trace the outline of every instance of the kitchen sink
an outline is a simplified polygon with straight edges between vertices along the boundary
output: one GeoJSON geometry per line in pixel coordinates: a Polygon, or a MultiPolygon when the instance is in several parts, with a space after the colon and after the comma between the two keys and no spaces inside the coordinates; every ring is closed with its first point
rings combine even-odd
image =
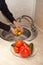
{"type": "Polygon", "coordinates": [[[14,41],[20,39],[31,41],[36,38],[38,33],[37,29],[34,25],[33,20],[30,16],[24,15],[22,16],[17,18],[17,21],[20,22],[20,23],[23,27],[24,31],[22,35],[18,36],[14,36],[10,31],[8,32],[4,30],[0,33],[0,37],[5,40],[8,41],[14,41]]]}

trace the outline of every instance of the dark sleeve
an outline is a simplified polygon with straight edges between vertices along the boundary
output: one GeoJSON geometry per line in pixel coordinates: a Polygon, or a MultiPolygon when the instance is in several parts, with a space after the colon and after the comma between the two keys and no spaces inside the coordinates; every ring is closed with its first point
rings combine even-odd
{"type": "Polygon", "coordinates": [[[1,22],[0,23],[0,28],[5,30],[8,31],[10,30],[10,26],[5,24],[1,22]]]}
{"type": "Polygon", "coordinates": [[[4,15],[11,21],[12,24],[15,19],[12,14],[9,10],[5,2],[6,1],[2,2],[2,6],[1,10],[4,15]]]}

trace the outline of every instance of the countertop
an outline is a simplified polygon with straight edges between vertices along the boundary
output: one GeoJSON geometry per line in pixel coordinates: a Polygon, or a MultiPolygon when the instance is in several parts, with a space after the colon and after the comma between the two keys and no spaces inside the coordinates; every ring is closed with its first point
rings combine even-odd
{"type": "MultiPolygon", "coordinates": [[[[35,47],[37,48],[37,52],[35,56],[27,58],[21,58],[17,57],[11,53],[10,48],[10,46],[12,43],[4,40],[0,38],[0,65],[43,65],[43,34],[39,29],[38,31],[38,35],[34,40],[30,41],[33,42],[35,47]]],[[[30,43],[30,42],[29,41],[29,43],[30,43]]]]}

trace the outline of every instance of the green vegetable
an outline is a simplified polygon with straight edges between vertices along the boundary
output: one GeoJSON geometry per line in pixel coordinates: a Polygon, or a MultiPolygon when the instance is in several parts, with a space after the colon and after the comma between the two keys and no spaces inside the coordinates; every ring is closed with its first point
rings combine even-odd
{"type": "Polygon", "coordinates": [[[31,55],[33,52],[33,43],[29,43],[31,44],[29,45],[31,49],[31,55]]]}
{"type": "Polygon", "coordinates": [[[15,44],[14,42],[13,44],[10,45],[14,47],[15,45],[15,44]]]}

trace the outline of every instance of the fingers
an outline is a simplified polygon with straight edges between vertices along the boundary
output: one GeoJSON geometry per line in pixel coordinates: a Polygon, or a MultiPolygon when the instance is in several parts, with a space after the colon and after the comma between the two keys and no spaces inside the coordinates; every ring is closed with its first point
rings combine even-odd
{"type": "Polygon", "coordinates": [[[23,32],[23,27],[19,24],[21,23],[16,22],[15,25],[15,26],[19,31],[23,32]]]}
{"type": "Polygon", "coordinates": [[[20,30],[23,34],[23,27],[21,26],[17,28],[19,29],[19,32],[20,30]]]}
{"type": "Polygon", "coordinates": [[[23,33],[23,27],[21,26],[19,22],[13,21],[15,22],[13,22],[15,27],[22,33],[23,33]]]}
{"type": "Polygon", "coordinates": [[[13,28],[11,26],[10,31],[11,31],[13,35],[17,36],[17,35],[13,28]]]}

